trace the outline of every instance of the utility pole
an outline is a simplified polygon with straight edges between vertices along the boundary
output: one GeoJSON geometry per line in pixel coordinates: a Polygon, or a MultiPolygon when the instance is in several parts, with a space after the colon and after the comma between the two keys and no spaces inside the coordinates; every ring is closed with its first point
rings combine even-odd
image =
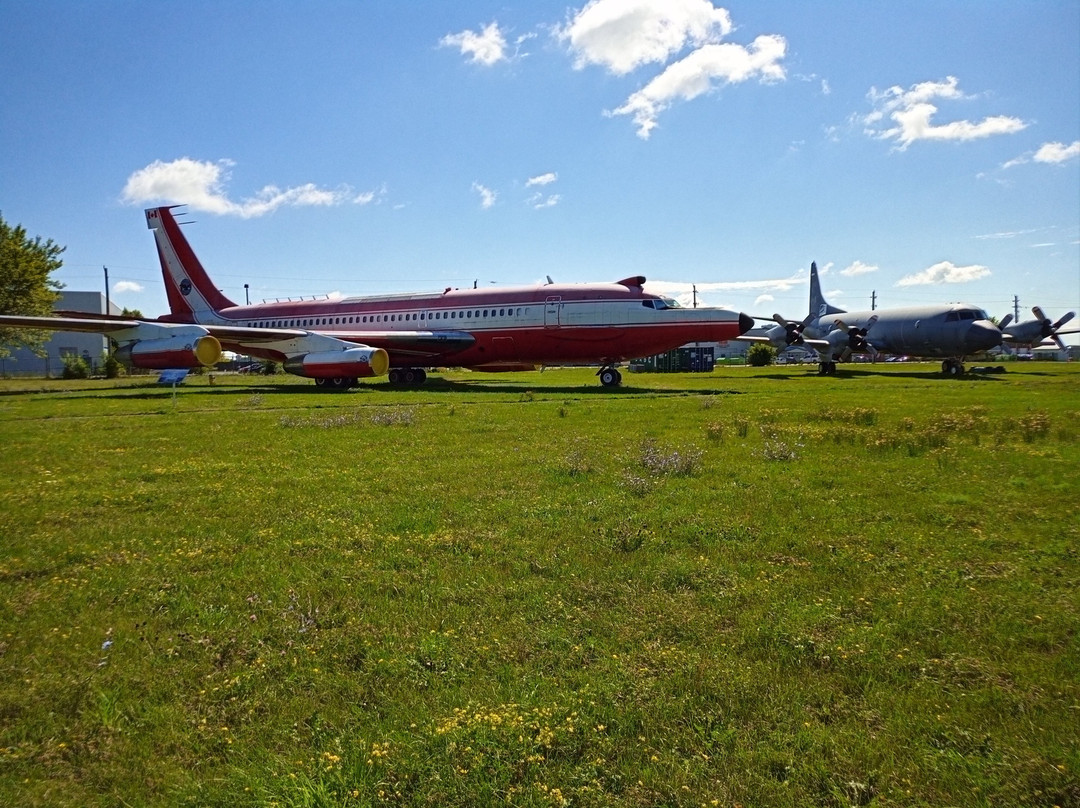
{"type": "Polygon", "coordinates": [[[1014,301],[1013,299],[1014,307],[1014,321],[1019,321],[1019,300],[1018,296],[1014,295],[1014,301]]]}
{"type": "Polygon", "coordinates": [[[249,297],[249,284],[245,282],[244,286],[245,292],[245,304],[248,305],[250,304],[249,297]]]}
{"type": "Polygon", "coordinates": [[[873,290],[871,296],[871,310],[876,310],[876,290],[873,290]]]}
{"type": "Polygon", "coordinates": [[[106,266],[103,265],[105,285],[105,291],[106,309],[105,314],[111,314],[110,301],[109,285],[108,270],[106,266]]]}
{"type": "Polygon", "coordinates": [[[692,285],[693,295],[693,308],[697,308],[697,293],[696,284],[692,285]]]}

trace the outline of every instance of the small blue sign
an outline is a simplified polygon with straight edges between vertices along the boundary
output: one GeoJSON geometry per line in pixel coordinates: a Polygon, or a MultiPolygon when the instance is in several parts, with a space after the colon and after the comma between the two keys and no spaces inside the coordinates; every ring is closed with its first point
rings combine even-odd
{"type": "Polygon", "coordinates": [[[169,369],[161,372],[158,380],[158,384],[167,384],[176,385],[184,382],[189,371],[188,369],[169,369]]]}

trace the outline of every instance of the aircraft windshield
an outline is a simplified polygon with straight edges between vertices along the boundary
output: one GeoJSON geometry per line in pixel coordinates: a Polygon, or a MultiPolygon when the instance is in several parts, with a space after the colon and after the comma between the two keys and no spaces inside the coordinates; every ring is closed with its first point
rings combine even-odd
{"type": "Polygon", "coordinates": [[[643,307],[659,310],[681,308],[680,302],[667,297],[660,297],[654,299],[650,298],[642,301],[643,307]]]}

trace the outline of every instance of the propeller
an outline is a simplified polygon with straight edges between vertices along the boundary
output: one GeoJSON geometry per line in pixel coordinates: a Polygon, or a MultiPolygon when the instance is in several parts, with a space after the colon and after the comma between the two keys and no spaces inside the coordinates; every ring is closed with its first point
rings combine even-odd
{"type": "Polygon", "coordinates": [[[1004,331],[1013,319],[1013,314],[1007,314],[997,325],[1000,330],[1004,331]]]}
{"type": "Polygon", "coordinates": [[[785,329],[785,341],[788,346],[795,345],[804,345],[804,339],[802,335],[804,330],[813,318],[812,314],[808,315],[802,322],[794,322],[784,319],[780,314],[776,313],[772,317],[777,323],[785,329]]]}
{"type": "Polygon", "coordinates": [[[835,321],[836,326],[847,332],[847,342],[842,351],[839,361],[848,361],[853,352],[867,352],[875,359],[878,353],[875,348],[866,338],[869,331],[879,318],[875,314],[867,322],[866,326],[862,328],[855,326],[848,326],[839,319],[835,321]]]}
{"type": "Polygon", "coordinates": [[[1041,339],[1049,338],[1053,340],[1063,352],[1066,348],[1057,331],[1075,316],[1075,312],[1068,312],[1056,322],[1052,323],[1045,315],[1041,307],[1036,306],[1031,309],[1041,324],[1040,333],[1041,339]]]}

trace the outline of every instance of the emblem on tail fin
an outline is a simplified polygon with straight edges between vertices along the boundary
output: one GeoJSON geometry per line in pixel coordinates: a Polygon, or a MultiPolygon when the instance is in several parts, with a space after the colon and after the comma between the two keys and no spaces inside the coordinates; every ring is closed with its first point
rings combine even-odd
{"type": "Polygon", "coordinates": [[[185,277],[181,282],[179,286],[181,292],[185,297],[189,295],[192,289],[192,284],[190,280],[185,277]]]}

